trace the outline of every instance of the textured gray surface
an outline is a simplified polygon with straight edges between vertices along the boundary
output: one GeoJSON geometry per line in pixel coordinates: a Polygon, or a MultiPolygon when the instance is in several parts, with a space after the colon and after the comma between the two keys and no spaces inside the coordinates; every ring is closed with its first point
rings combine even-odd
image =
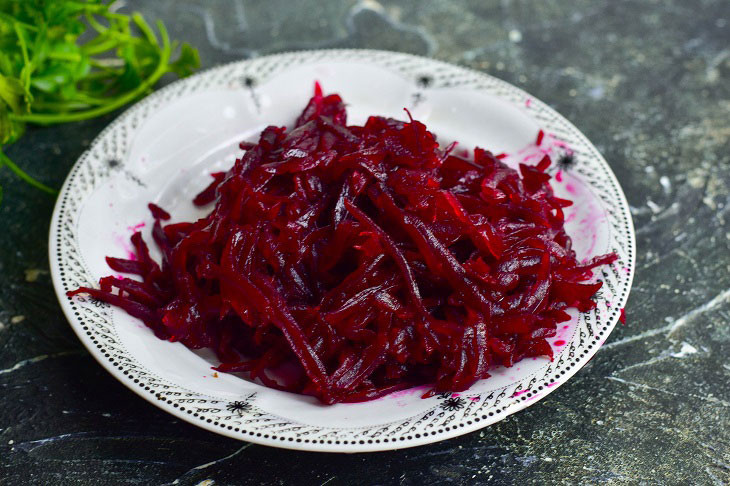
{"type": "MultiPolygon", "coordinates": [[[[212,484],[369,484],[605,482],[620,484],[730,483],[730,259],[730,7],[727,0],[634,2],[579,0],[557,2],[519,1],[290,2],[286,1],[129,1],[149,17],[164,19],[174,36],[197,44],[205,66],[256,55],[303,48],[368,47],[422,54],[482,70],[520,86],[558,109],[597,145],[614,169],[632,206],[638,241],[637,275],[627,308],[628,326],[619,326],[596,357],[561,389],[536,405],[478,433],[416,449],[366,455],[332,455],[284,451],[224,439],[167,416],[120,385],[83,350],[58,309],[47,271],[47,232],[53,201],[0,173],[6,194],[0,212],[4,228],[0,235],[0,479],[0,484],[212,484]]],[[[8,154],[48,184],[59,186],[74,161],[112,117],[91,122],[31,131],[8,154]]]]}

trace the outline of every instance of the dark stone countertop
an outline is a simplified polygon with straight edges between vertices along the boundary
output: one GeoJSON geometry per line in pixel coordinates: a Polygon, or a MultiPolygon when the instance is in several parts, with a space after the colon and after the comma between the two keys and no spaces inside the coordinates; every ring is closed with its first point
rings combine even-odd
{"type": "MultiPolygon", "coordinates": [[[[361,1],[184,1],[126,2],[149,17],[164,19],[173,36],[196,44],[206,67],[236,59],[295,49],[329,47],[369,47],[421,54],[482,70],[520,86],[556,108],[590,137],[612,166],[630,202],[638,237],[637,275],[627,308],[628,325],[618,327],[596,357],[562,388],[539,403],[479,432],[436,444],[394,452],[348,455],[292,452],[229,440],[181,422],[138,397],[105,372],[82,348],[59,309],[48,274],[47,231],[54,201],[1,172],[0,179],[5,191],[1,213],[0,256],[0,484],[355,484],[510,483],[727,484],[730,480],[730,25],[728,0],[604,1],[361,1]]],[[[94,121],[31,131],[7,153],[48,184],[59,186],[75,160],[113,116],[94,121]]]]}

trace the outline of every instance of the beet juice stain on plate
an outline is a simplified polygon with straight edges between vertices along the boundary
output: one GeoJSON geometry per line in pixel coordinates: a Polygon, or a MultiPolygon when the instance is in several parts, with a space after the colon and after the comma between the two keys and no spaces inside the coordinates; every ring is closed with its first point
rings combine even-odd
{"type": "Polygon", "coordinates": [[[54,214],[50,252],[55,286],[71,325],[96,358],[121,381],[162,408],[196,425],[239,439],[297,449],[352,452],[403,448],[456,436],[500,420],[551,392],[590,359],[613,327],[626,300],[633,275],[634,237],[626,200],[607,164],[579,131],[546,105],[502,81],[462,68],[403,54],[346,50],[287,54],[230,64],[175,83],[135,105],[109,127],[71,171],[54,214]],[[136,255],[133,261],[112,237],[142,221],[148,222],[133,239],[136,255]],[[111,157],[146,185],[133,184],[120,172],[101,174],[111,157]],[[147,327],[118,307],[102,306],[87,294],[65,296],[81,286],[92,289],[93,297],[121,306],[146,322],[147,327]],[[552,161],[569,152],[573,160],[556,181],[552,161]],[[316,79],[334,96],[318,93],[302,113],[316,79]],[[135,278],[98,280],[112,271],[139,275],[135,278]],[[256,79],[255,87],[243,84],[242,79],[256,79]],[[418,81],[425,75],[432,81],[425,87],[418,81]]]}

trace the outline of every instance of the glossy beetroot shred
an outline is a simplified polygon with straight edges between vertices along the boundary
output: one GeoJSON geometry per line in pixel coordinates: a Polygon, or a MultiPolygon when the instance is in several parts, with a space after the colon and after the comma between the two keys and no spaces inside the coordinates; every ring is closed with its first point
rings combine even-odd
{"type": "Polygon", "coordinates": [[[270,387],[316,396],[325,403],[363,401],[418,384],[432,383],[434,392],[465,390],[497,364],[509,366],[526,357],[553,354],[546,338],[554,336],[557,323],[568,320],[567,307],[587,311],[596,306],[591,299],[602,283],[586,283],[593,267],[615,261],[615,255],[606,255],[581,264],[576,259],[563,225],[563,208],[572,203],[554,196],[545,171],[551,162],[547,156],[535,166],[521,165],[518,173],[487,151],[476,149],[472,160],[461,159],[439,148],[435,138],[421,122],[372,117],[362,126],[347,126],[345,107],[339,95],[324,96],[319,87],[291,130],[270,126],[261,133],[258,144],[242,144],[245,153],[228,172],[213,174],[213,183],[195,198],[196,205],[216,203],[209,215],[197,221],[161,225],[169,216],[160,207],[149,205],[155,220],[152,235],[163,256],[160,265],[152,259],[139,232],[132,237],[137,259],[107,258],[112,270],[141,276],[141,280],[107,277],[100,280],[100,289],[81,288],[68,294],[83,293],[120,307],[141,320],[160,338],[180,342],[191,348],[212,348],[221,362],[218,371],[242,372],[270,387]]]}

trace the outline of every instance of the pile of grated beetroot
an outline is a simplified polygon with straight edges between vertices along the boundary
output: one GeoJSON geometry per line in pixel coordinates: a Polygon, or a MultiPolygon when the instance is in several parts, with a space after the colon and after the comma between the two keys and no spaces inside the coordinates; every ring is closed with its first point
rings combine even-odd
{"type": "Polygon", "coordinates": [[[373,116],[362,126],[347,126],[345,105],[338,94],[324,96],[318,84],[315,93],[291,130],[273,126],[264,129],[257,144],[240,144],[245,153],[228,172],[213,174],[213,183],[194,199],[195,205],[215,204],[208,216],[197,221],[162,225],[171,216],[154,204],[148,205],[155,220],[152,235],[163,256],[160,265],[152,259],[139,232],[131,236],[137,259],[106,258],[112,270],[137,275],[142,279],[103,277],[99,289],[81,287],[68,295],[83,293],[116,306],[143,321],[159,338],[181,342],[189,348],[211,348],[221,361],[217,371],[241,372],[269,387],[314,396],[326,404],[364,401],[416,385],[433,384],[431,393],[465,390],[498,365],[510,366],[526,357],[553,355],[546,339],[555,335],[557,323],[569,320],[566,308],[589,311],[601,283],[586,283],[594,267],[615,261],[613,253],[579,264],[564,228],[563,208],[573,203],[554,196],[545,171],[551,162],[547,155],[535,167],[522,164],[518,173],[487,151],[477,148],[469,161],[440,148],[434,135],[419,121],[405,122],[373,116]]]}

